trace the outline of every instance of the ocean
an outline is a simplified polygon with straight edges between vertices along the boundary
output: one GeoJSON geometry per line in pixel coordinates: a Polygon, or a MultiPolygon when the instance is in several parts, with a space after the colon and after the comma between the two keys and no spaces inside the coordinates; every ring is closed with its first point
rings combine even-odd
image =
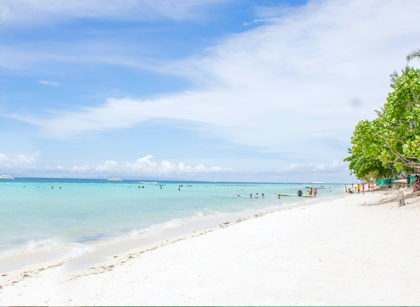
{"type": "MultiPolygon", "coordinates": [[[[95,249],[103,251],[101,256],[105,256],[139,244],[149,244],[159,239],[164,239],[196,230],[213,227],[224,221],[249,215],[255,212],[278,209],[282,207],[314,201],[314,199],[291,197],[277,197],[277,193],[288,193],[295,194],[299,188],[306,192],[305,187],[312,184],[262,183],[162,182],[155,183],[130,180],[119,182],[112,182],[104,180],[57,179],[26,179],[0,180],[0,270],[10,267],[13,258],[13,269],[31,262],[38,262],[55,257],[77,257],[85,253],[92,253],[95,249]],[[119,245],[119,250],[115,244],[132,240],[131,246],[119,245]],[[104,247],[112,243],[115,245],[106,253],[104,247]],[[25,257],[30,254],[34,257],[25,257]]],[[[318,190],[318,199],[336,196],[345,192],[342,184],[322,184],[326,188],[318,190]]]]}

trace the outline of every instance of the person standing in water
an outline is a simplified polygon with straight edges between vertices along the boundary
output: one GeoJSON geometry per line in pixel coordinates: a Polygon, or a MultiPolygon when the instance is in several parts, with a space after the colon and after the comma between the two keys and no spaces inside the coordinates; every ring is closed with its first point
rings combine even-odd
{"type": "Polygon", "coordinates": [[[315,187],[313,194],[314,197],[318,196],[317,195],[317,190],[315,187]]]}

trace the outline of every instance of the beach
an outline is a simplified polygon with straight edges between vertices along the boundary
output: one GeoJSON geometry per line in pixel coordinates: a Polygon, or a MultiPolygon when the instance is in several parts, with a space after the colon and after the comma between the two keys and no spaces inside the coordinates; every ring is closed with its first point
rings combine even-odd
{"type": "Polygon", "coordinates": [[[30,266],[0,277],[0,305],[252,305],[418,305],[420,301],[420,197],[406,199],[406,206],[398,207],[395,191],[379,192],[342,196],[303,206],[291,207],[287,209],[261,213],[220,224],[216,227],[200,231],[115,255],[106,261],[80,271],[71,271],[62,263],[40,266],[30,266]]]}

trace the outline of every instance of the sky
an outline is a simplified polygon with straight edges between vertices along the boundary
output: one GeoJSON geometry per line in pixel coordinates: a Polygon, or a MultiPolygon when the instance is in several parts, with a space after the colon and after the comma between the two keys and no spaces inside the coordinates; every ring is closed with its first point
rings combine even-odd
{"type": "Polygon", "coordinates": [[[0,0],[0,173],[20,177],[106,178],[114,177],[148,179],[285,182],[354,182],[344,161],[354,127],[359,120],[372,119],[391,91],[389,75],[407,65],[405,56],[420,46],[420,1],[416,0],[183,0],[0,0]]]}

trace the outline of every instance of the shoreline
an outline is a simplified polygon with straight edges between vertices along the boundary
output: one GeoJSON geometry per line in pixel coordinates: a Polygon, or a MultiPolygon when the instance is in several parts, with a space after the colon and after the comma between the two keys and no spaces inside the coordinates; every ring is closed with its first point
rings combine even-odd
{"type": "MultiPolygon", "coordinates": [[[[205,250],[214,247],[222,250],[219,256],[224,258],[229,256],[229,251],[235,253],[239,252],[244,255],[255,267],[253,272],[257,275],[253,277],[260,283],[264,283],[260,272],[264,272],[264,268],[261,267],[261,263],[254,263],[256,259],[252,257],[248,259],[249,248],[261,254],[266,254],[270,255],[273,251],[280,252],[277,256],[282,258],[282,253],[297,253],[294,249],[283,248],[286,246],[299,245],[301,252],[306,250],[310,254],[311,250],[317,251],[321,248],[322,252],[326,253],[325,249],[331,244],[326,239],[320,236],[316,245],[312,246],[313,242],[307,238],[315,235],[315,233],[321,231],[324,236],[328,236],[337,231],[344,235],[347,240],[354,241],[351,233],[346,233],[346,231],[340,230],[343,226],[336,222],[350,223],[347,219],[343,219],[343,211],[349,211],[359,215],[363,219],[362,211],[370,212],[370,217],[379,215],[383,217],[387,216],[394,223],[408,222],[403,220],[398,220],[398,217],[402,218],[404,213],[404,219],[410,219],[411,223],[405,225],[412,226],[413,220],[418,224],[417,220],[412,219],[420,217],[420,205],[417,198],[413,206],[410,199],[405,208],[397,208],[395,203],[382,205],[380,206],[376,204],[395,196],[393,191],[389,192],[383,192],[367,193],[364,195],[344,195],[329,200],[321,199],[316,203],[285,208],[272,212],[259,213],[245,218],[239,219],[231,223],[221,224],[217,227],[200,231],[196,231],[187,235],[169,240],[162,241],[145,249],[139,248],[118,255],[105,262],[99,263],[87,270],[74,273],[69,272],[62,263],[57,266],[46,268],[47,267],[40,268],[36,271],[26,270],[14,276],[10,275],[7,279],[3,276],[0,280],[0,304],[41,304],[90,304],[94,305],[99,304],[133,304],[208,304],[223,304],[225,303],[238,304],[238,302],[246,304],[257,304],[263,302],[267,304],[296,304],[287,299],[279,300],[278,296],[273,293],[270,300],[257,296],[258,300],[254,297],[242,300],[236,296],[236,300],[232,297],[226,296],[226,293],[215,297],[215,300],[208,296],[196,295],[196,293],[190,289],[193,294],[191,299],[186,299],[179,296],[180,293],[174,293],[164,300],[148,295],[142,299],[133,297],[133,292],[128,300],[122,296],[118,296],[118,293],[113,293],[113,298],[120,298],[111,302],[108,294],[105,298],[94,298],[95,289],[90,289],[92,294],[87,294],[81,298],[74,297],[76,289],[80,289],[81,285],[87,286],[86,282],[95,284],[94,288],[105,288],[111,285],[114,287],[124,287],[132,284],[127,284],[124,280],[137,280],[136,276],[146,274],[143,269],[146,269],[149,279],[153,277],[167,286],[155,283],[156,287],[161,290],[168,290],[167,285],[162,277],[178,280],[184,273],[189,278],[197,278],[196,273],[192,270],[181,273],[181,271],[176,271],[178,274],[168,276],[168,273],[163,272],[158,268],[160,263],[166,267],[171,265],[175,267],[180,266],[174,258],[166,258],[168,252],[176,254],[187,263],[191,260],[192,265],[200,268],[202,276],[199,278],[209,278],[210,281],[213,277],[212,272],[223,275],[231,269],[228,267],[213,267],[209,272],[207,266],[215,266],[209,257],[202,254],[202,248],[205,250]],[[269,248],[261,248],[258,241],[243,242],[244,238],[258,236],[258,230],[262,228],[270,233],[273,227],[283,227],[288,235],[277,233],[284,247],[275,245],[269,248]],[[300,227],[307,227],[304,225],[289,223],[294,221],[300,221],[302,218],[311,225],[316,228],[311,229],[314,233],[309,232],[297,237],[308,244],[310,244],[306,247],[300,245],[299,241],[295,242],[293,235],[296,232],[301,232],[300,227]],[[49,286],[54,287],[59,287],[67,290],[74,289],[73,295],[70,293],[64,297],[54,297],[54,294],[43,288],[48,279],[52,279],[56,282],[49,286]],[[329,230],[323,228],[322,221],[327,217],[334,217],[338,221],[327,219],[329,223],[336,227],[329,230]],[[42,298],[33,295],[33,291],[28,289],[28,287],[42,291],[46,290],[49,294],[42,298]],[[200,267],[200,263],[196,263],[197,259],[191,256],[185,255],[185,253],[198,253],[203,259],[203,267],[200,267]],[[409,213],[415,213],[413,217],[406,216],[407,210],[413,211],[409,213]],[[19,291],[26,298],[15,296],[19,291]],[[158,262],[160,258],[165,258],[166,262],[158,262]],[[145,265],[150,263],[150,269],[145,265]],[[196,248],[196,246],[200,246],[201,250],[196,248]],[[226,240],[230,242],[228,246],[226,241],[226,240]],[[242,241],[237,239],[242,237],[242,241]],[[147,263],[142,263],[147,259],[147,263]],[[396,215],[396,221],[393,215],[396,215]],[[227,249],[226,253],[222,252],[227,249]],[[278,222],[282,222],[278,226],[278,222]],[[255,227],[259,224],[259,228],[255,227]],[[391,211],[391,216],[388,211],[391,211]],[[207,275],[212,275],[212,278],[207,275]],[[42,284],[38,285],[39,281],[42,284]],[[206,267],[205,271],[202,270],[206,267]]],[[[303,295],[302,297],[298,296],[297,304],[308,304],[321,303],[339,304],[345,301],[343,297],[339,300],[309,300],[303,295]]],[[[314,255],[310,256],[298,255],[301,257],[284,257],[283,259],[289,266],[296,262],[311,262],[314,255]]],[[[396,303],[398,301],[392,300],[369,300],[363,301],[359,296],[359,301],[355,301],[355,304],[364,302],[380,304],[396,303]]],[[[296,273],[287,272],[287,264],[277,277],[283,280],[286,275],[289,279],[296,273]]],[[[411,257],[415,265],[420,265],[420,251],[416,251],[415,258],[411,257]]],[[[337,243],[343,253],[345,250],[351,254],[358,250],[356,245],[354,250],[347,250],[349,246],[343,246],[337,243]]],[[[329,253],[336,254],[334,256],[346,258],[346,255],[341,255],[334,250],[334,243],[333,246],[333,251],[328,251],[324,257],[330,257],[329,253]]],[[[195,288],[194,284],[187,284],[183,283],[182,292],[192,287],[195,288]]],[[[247,271],[248,267],[239,266],[240,270],[234,270],[234,274],[241,274],[241,269],[247,271]]],[[[298,278],[299,281],[305,283],[302,277],[306,274],[298,266],[297,269],[303,276],[298,278]]],[[[278,241],[271,242],[272,238],[260,237],[261,241],[265,241],[269,240],[272,244],[278,244],[278,241]]],[[[411,303],[420,301],[419,294],[414,300],[409,296],[411,303]]],[[[358,257],[366,257],[364,253],[371,254],[368,248],[358,257]]],[[[272,266],[282,265],[282,261],[273,263],[268,261],[272,266]]],[[[382,225],[383,221],[373,219],[372,224],[378,223],[382,225]]],[[[210,283],[210,288],[216,288],[220,290],[217,284],[210,283]]],[[[139,281],[142,286],[152,291],[156,291],[139,281]]],[[[387,238],[382,238],[380,233],[377,233],[379,241],[387,238]]],[[[407,298],[400,297],[399,305],[407,298]]],[[[349,268],[344,267],[343,270],[350,274],[349,268]]],[[[420,239],[416,237],[413,240],[420,244],[420,239]]],[[[359,224],[362,229],[369,225],[359,224]]],[[[405,250],[406,257],[411,255],[405,250]]],[[[310,272],[313,268],[306,266],[310,272]]],[[[419,279],[410,281],[418,283],[419,279]]],[[[360,231],[360,229],[355,228],[354,232],[360,231]]],[[[355,219],[349,215],[348,219],[355,219]]],[[[175,268],[168,267],[169,271],[175,268]]],[[[352,220],[354,222],[360,223],[360,221],[352,220]]],[[[337,276],[329,276],[332,278],[337,278],[337,276]]],[[[354,225],[349,225],[352,230],[354,225]]],[[[334,262],[334,257],[329,260],[334,262]]],[[[397,227],[396,232],[401,231],[397,227]]],[[[241,293],[242,289],[236,289],[241,293]]],[[[334,236],[332,236],[336,239],[341,239],[334,236]]],[[[416,226],[418,231],[420,226],[416,226]]],[[[240,257],[237,261],[242,261],[240,257]]],[[[419,273],[414,268],[415,273],[419,273]]],[[[373,278],[369,274],[367,277],[373,278]]],[[[356,264],[360,265],[358,260],[356,264]]],[[[344,281],[348,283],[349,279],[344,281]]],[[[269,271],[265,272],[270,275],[269,271]]],[[[414,233],[417,230],[413,229],[414,233]]],[[[369,243],[375,244],[370,241],[369,243]]]]}
{"type": "MultiPolygon", "coordinates": [[[[21,252],[18,248],[8,254],[4,252],[0,259],[0,286],[2,282],[2,275],[7,274],[8,277],[25,275],[25,272],[43,270],[50,267],[65,266],[67,271],[76,273],[111,261],[114,257],[128,254],[139,249],[147,250],[156,246],[162,246],[162,243],[174,242],[200,234],[206,233],[257,217],[285,210],[312,205],[322,202],[346,197],[346,194],[336,194],[317,198],[303,199],[277,204],[273,203],[266,207],[252,208],[247,208],[235,211],[220,212],[203,216],[189,216],[182,218],[177,218],[142,229],[135,229],[119,235],[85,243],[70,242],[64,243],[51,243],[56,246],[52,249],[21,252]]],[[[47,239],[40,242],[51,244],[47,239]]]]}
{"type": "Polygon", "coordinates": [[[53,266],[54,268],[57,264],[66,265],[69,271],[80,271],[107,261],[116,254],[120,255],[141,248],[147,248],[165,241],[186,237],[194,233],[211,229],[216,229],[227,222],[233,224],[238,220],[245,220],[255,215],[265,214],[296,207],[312,205],[324,201],[345,197],[345,194],[334,194],[317,198],[303,199],[278,203],[273,202],[264,207],[248,208],[232,211],[220,211],[202,215],[195,215],[173,219],[144,228],[131,230],[114,236],[110,236],[106,238],[83,243],[77,242],[63,242],[47,239],[29,243],[41,248],[34,250],[31,246],[27,251],[25,246],[3,251],[0,255],[0,275],[5,274],[10,275],[29,270],[33,271],[39,268],[53,266]]]}

